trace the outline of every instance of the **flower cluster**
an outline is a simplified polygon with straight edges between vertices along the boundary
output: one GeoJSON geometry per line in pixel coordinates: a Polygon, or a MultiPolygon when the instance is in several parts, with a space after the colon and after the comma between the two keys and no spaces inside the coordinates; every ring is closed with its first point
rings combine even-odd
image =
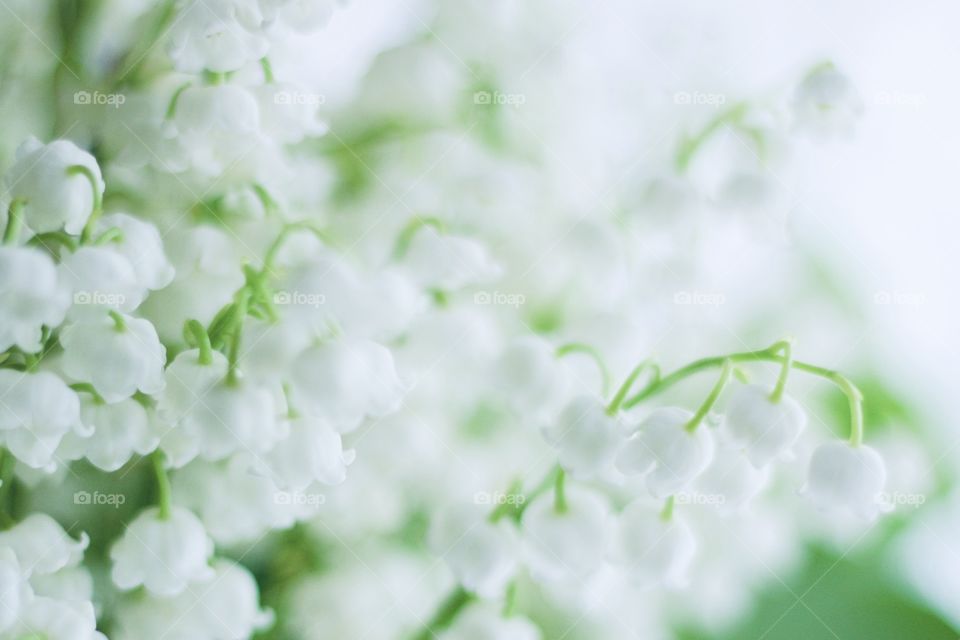
{"type": "MultiPolygon", "coordinates": [[[[0,270],[0,639],[180,638],[234,640],[279,630],[291,637],[336,637],[536,640],[547,635],[522,603],[532,584],[558,609],[580,612],[616,593],[709,589],[717,582],[751,588],[750,568],[708,565],[709,530],[747,539],[784,521],[764,501],[778,484],[796,488],[829,517],[873,519],[884,509],[885,462],[864,439],[859,389],[837,372],[793,359],[791,343],[699,360],[664,376],[653,360],[630,368],[634,354],[653,352],[653,336],[714,294],[678,291],[660,273],[696,278],[716,272],[715,245],[685,235],[702,222],[706,237],[781,225],[788,209],[777,173],[786,168],[785,132],[843,133],[861,111],[855,87],[833,64],[817,65],[801,78],[785,105],[709,99],[710,116],[652,126],[687,130],[674,145],[656,143],[655,161],[623,179],[605,165],[634,167],[621,155],[594,163],[592,125],[582,115],[585,77],[552,72],[561,61],[540,48],[572,29],[564,11],[489,10],[485,3],[439,6],[429,30],[376,56],[349,102],[330,108],[312,83],[280,80],[303,35],[324,25],[335,8],[331,0],[190,0],[67,20],[114,35],[65,57],[118,106],[102,119],[84,114],[71,128],[58,110],[54,135],[23,140],[2,176],[0,270]],[[851,439],[822,443],[807,425],[807,405],[786,392],[795,371],[835,383],[850,401],[851,439]],[[652,402],[683,380],[708,371],[720,376],[701,404],[652,402]],[[748,383],[743,366],[779,366],[775,385],[748,383]],[[547,78],[519,92],[517,63],[547,78]],[[505,50],[493,53],[474,33],[501,31],[505,50]],[[546,145],[544,122],[578,122],[546,145]],[[623,385],[610,389],[613,371],[627,373],[623,385]],[[606,194],[616,193],[617,211],[606,211],[606,194]],[[800,483],[792,459],[807,467],[800,483]]],[[[796,541],[786,537],[751,541],[771,556],[796,541]]],[[[66,62],[53,73],[59,91],[70,81],[66,62]]]]}

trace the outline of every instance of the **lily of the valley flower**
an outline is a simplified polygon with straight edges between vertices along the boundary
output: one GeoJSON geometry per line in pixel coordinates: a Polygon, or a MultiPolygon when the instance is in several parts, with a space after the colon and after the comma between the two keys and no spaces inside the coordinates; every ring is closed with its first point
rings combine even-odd
{"type": "Polygon", "coordinates": [[[649,586],[659,584],[670,587],[681,587],[685,585],[688,571],[696,551],[696,541],[690,528],[677,514],[664,515],[656,505],[641,501],[629,504],[618,517],[612,549],[613,558],[624,565],[631,579],[640,584],[649,586]]]}
{"type": "Polygon", "coordinates": [[[10,529],[0,532],[0,548],[10,548],[16,555],[20,569],[25,576],[52,574],[65,568],[75,566],[81,561],[84,551],[89,543],[89,537],[83,533],[78,541],[70,537],[58,523],[46,514],[35,513],[28,516],[10,529]]]}
{"type": "Polygon", "coordinates": [[[213,544],[200,521],[189,510],[173,505],[167,518],[161,517],[160,507],[145,509],[130,523],[121,538],[115,543],[110,552],[113,582],[121,589],[128,590],[143,585],[149,592],[162,596],[174,596],[182,592],[191,581],[208,579],[215,574],[209,563],[213,550],[213,544]]]}
{"type": "Polygon", "coordinates": [[[15,457],[30,468],[51,470],[55,465],[55,451],[63,438],[71,429],[80,428],[80,403],[77,394],[56,375],[48,372],[25,373],[3,368],[0,372],[0,438],[15,457]]]}
{"type": "Polygon", "coordinates": [[[159,437],[151,427],[150,420],[147,412],[141,404],[131,399],[125,399],[113,404],[101,402],[91,397],[83,397],[81,407],[81,422],[92,431],[91,436],[80,441],[84,455],[93,465],[105,471],[115,471],[124,465],[136,454],[145,455],[155,449],[159,441],[159,437]]]}
{"type": "Polygon", "coordinates": [[[432,524],[429,537],[430,548],[445,560],[456,578],[465,589],[486,598],[494,598],[503,594],[507,584],[514,576],[518,566],[520,549],[519,540],[513,525],[505,520],[490,522],[484,514],[472,509],[450,510],[440,515],[432,524]]]}
{"type": "Polygon", "coordinates": [[[800,492],[806,495],[823,511],[847,512],[871,521],[882,511],[890,507],[881,499],[886,481],[886,466],[881,456],[871,447],[864,445],[854,446],[846,442],[823,443],[815,450],[811,459],[806,483],[800,492]]]}
{"type": "Polygon", "coordinates": [[[61,324],[70,305],[70,295],[66,288],[59,280],[55,264],[47,254],[35,249],[23,247],[0,247],[0,353],[14,345],[26,352],[33,353],[41,349],[42,326],[54,327],[61,324]]]}
{"type": "Polygon", "coordinates": [[[558,451],[560,464],[574,475],[580,477],[588,477],[600,473],[611,466],[625,438],[625,433],[619,419],[608,414],[604,403],[598,398],[591,396],[580,396],[570,402],[555,422],[544,430],[545,437],[558,451]]]}
{"type": "Polygon", "coordinates": [[[771,398],[772,389],[759,385],[745,385],[738,388],[731,399],[726,412],[724,430],[732,444],[743,448],[748,458],[756,467],[763,467],[788,451],[800,436],[806,424],[806,414],[794,399],[785,395],[776,400],[771,398]]]}
{"type": "Polygon", "coordinates": [[[60,341],[64,349],[63,368],[68,375],[77,380],[91,383],[101,397],[108,402],[116,402],[130,397],[137,391],[152,395],[160,392],[165,386],[163,371],[166,359],[166,349],[161,343],[153,326],[148,320],[115,314],[110,315],[90,316],[69,325],[61,332],[60,341]]]}
{"type": "Polygon", "coordinates": [[[610,520],[609,509],[598,494],[572,488],[567,490],[564,509],[557,509],[553,498],[548,495],[543,496],[532,503],[525,511],[521,521],[525,560],[532,574],[536,579],[547,582],[578,580],[592,573],[602,565],[607,549],[610,520]]]}
{"type": "Polygon", "coordinates": [[[668,407],[655,409],[642,423],[617,455],[616,466],[624,475],[645,475],[647,489],[654,498],[664,498],[687,488],[707,467],[713,458],[714,450],[713,437],[706,427],[701,426],[692,432],[685,428],[693,416],[691,412],[678,408],[668,407]]]}
{"type": "Polygon", "coordinates": [[[16,161],[5,176],[6,189],[11,200],[21,199],[24,203],[24,220],[30,229],[37,233],[53,232],[63,229],[70,234],[79,235],[93,212],[96,203],[105,189],[99,167],[93,156],[77,147],[73,142],[58,139],[46,145],[31,137],[17,149],[16,161]],[[93,178],[92,184],[90,177],[70,169],[78,166],[86,169],[93,178]]]}

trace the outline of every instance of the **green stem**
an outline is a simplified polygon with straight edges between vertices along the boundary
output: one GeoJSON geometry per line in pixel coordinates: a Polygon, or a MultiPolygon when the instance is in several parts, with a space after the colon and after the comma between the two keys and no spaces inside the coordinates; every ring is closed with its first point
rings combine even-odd
{"type": "Polygon", "coordinates": [[[238,363],[240,355],[240,350],[243,324],[247,314],[249,301],[249,290],[243,289],[237,300],[233,324],[230,331],[230,340],[228,354],[228,370],[226,382],[230,386],[235,386],[239,383],[238,370],[238,363]]]}
{"type": "Polygon", "coordinates": [[[15,198],[10,204],[8,210],[8,218],[5,230],[3,236],[3,245],[10,245],[15,244],[18,239],[22,225],[22,212],[23,208],[26,204],[26,199],[22,198],[15,198]]]}
{"type": "Polygon", "coordinates": [[[184,91],[192,86],[192,82],[186,82],[178,87],[173,94],[167,106],[164,117],[166,121],[173,120],[176,114],[176,111],[179,99],[184,91]]]}
{"type": "MultiPolygon", "coordinates": [[[[652,396],[662,392],[683,380],[699,372],[721,366],[728,360],[734,363],[749,362],[765,362],[782,363],[783,359],[779,354],[784,348],[786,341],[779,341],[765,349],[734,353],[723,356],[710,357],[697,360],[681,368],[651,384],[623,403],[622,409],[630,409],[652,396]]],[[[790,364],[792,368],[814,375],[829,381],[838,387],[848,398],[851,417],[850,444],[856,446],[862,442],[863,430],[862,393],[851,381],[839,372],[805,362],[793,359],[790,364]]]]}
{"type": "Polygon", "coordinates": [[[111,309],[108,312],[109,317],[113,320],[115,329],[118,332],[124,332],[126,329],[126,322],[122,314],[115,310],[111,309]]]}
{"type": "Polygon", "coordinates": [[[0,530],[10,528],[15,522],[9,510],[8,503],[10,498],[16,459],[8,450],[0,447],[0,530]]]}
{"type": "Polygon", "coordinates": [[[121,229],[117,227],[111,227],[95,238],[92,243],[95,246],[103,246],[110,243],[119,243],[123,241],[123,234],[121,229]]]}
{"type": "Polygon", "coordinates": [[[733,367],[732,363],[729,359],[724,361],[720,377],[708,396],[701,405],[695,414],[685,426],[685,430],[690,433],[693,433],[715,404],[730,379],[733,367]]]}
{"type": "Polygon", "coordinates": [[[475,596],[461,587],[457,587],[439,606],[429,621],[413,636],[411,640],[432,640],[437,637],[437,633],[447,628],[453,621],[465,606],[474,600],[475,596]]]}
{"type": "Polygon", "coordinates": [[[209,365],[213,362],[212,349],[210,338],[206,330],[200,322],[194,319],[187,321],[186,328],[195,342],[199,350],[198,362],[202,365],[209,365]]]}
{"type": "Polygon", "coordinates": [[[668,522],[672,520],[674,510],[675,502],[675,496],[672,495],[668,497],[660,514],[661,520],[665,522],[668,522]]]}
{"type": "Polygon", "coordinates": [[[402,229],[397,238],[393,254],[394,259],[398,260],[404,257],[414,237],[418,231],[425,227],[432,227],[442,234],[446,228],[443,221],[435,217],[422,217],[418,216],[413,219],[402,229]]]}
{"type": "Polygon", "coordinates": [[[568,504],[566,499],[565,484],[566,473],[562,468],[558,468],[556,473],[554,485],[554,510],[556,513],[563,514],[568,511],[568,504]]]}
{"type": "Polygon", "coordinates": [[[82,175],[87,178],[90,184],[93,196],[93,205],[91,213],[81,233],[80,244],[89,244],[96,224],[102,212],[102,192],[100,188],[100,181],[90,168],[84,165],[72,165],[67,168],[67,175],[82,175]]]}
{"type": "Polygon", "coordinates": [[[266,57],[261,58],[259,62],[264,76],[264,82],[267,84],[272,84],[275,80],[274,75],[272,70],[272,66],[268,58],[266,57]]]}
{"type": "Polygon", "coordinates": [[[650,384],[655,384],[660,378],[660,367],[650,360],[646,360],[635,367],[618,390],[606,409],[607,414],[611,416],[615,415],[621,408],[630,408],[624,405],[626,397],[636,380],[643,371],[649,368],[653,370],[653,375],[650,384]]]}
{"type": "Polygon", "coordinates": [[[775,387],[770,396],[771,403],[779,403],[783,396],[789,374],[792,364],[792,345],[790,341],[783,341],[783,364],[775,387]]]}
{"type": "Polygon", "coordinates": [[[303,221],[288,224],[284,226],[280,233],[274,241],[268,248],[264,256],[261,272],[265,274],[270,273],[277,254],[292,233],[303,230],[310,231],[325,244],[329,244],[329,238],[325,232],[310,222],[303,221]]]}
{"type": "Polygon", "coordinates": [[[610,382],[610,375],[601,355],[598,350],[591,346],[584,343],[568,343],[557,348],[556,353],[556,358],[562,358],[571,354],[585,354],[593,360],[601,374],[601,378],[602,392],[603,396],[607,396],[609,392],[610,382]]]}
{"type": "Polygon", "coordinates": [[[162,451],[158,449],[151,455],[157,486],[159,517],[162,521],[170,518],[172,500],[171,495],[171,487],[168,475],[164,466],[164,455],[162,451]]]}
{"type": "Polygon", "coordinates": [[[92,384],[84,382],[79,383],[74,383],[70,385],[70,388],[77,392],[87,393],[92,396],[92,397],[97,404],[105,404],[105,401],[92,384]]]}
{"type": "Polygon", "coordinates": [[[685,172],[693,158],[702,146],[715,134],[728,124],[738,125],[746,114],[748,107],[746,103],[738,103],[717,115],[695,136],[684,139],[679,146],[675,160],[676,169],[681,173],[685,172]]]}
{"type": "Polygon", "coordinates": [[[53,246],[58,246],[66,249],[71,252],[75,252],[78,246],[73,237],[63,231],[57,231],[34,235],[28,242],[28,245],[35,246],[40,246],[52,252],[53,246]]]}
{"type": "Polygon", "coordinates": [[[517,592],[518,588],[516,578],[508,584],[505,595],[504,602],[504,606],[502,612],[503,618],[508,618],[512,616],[516,609],[517,592]]]}

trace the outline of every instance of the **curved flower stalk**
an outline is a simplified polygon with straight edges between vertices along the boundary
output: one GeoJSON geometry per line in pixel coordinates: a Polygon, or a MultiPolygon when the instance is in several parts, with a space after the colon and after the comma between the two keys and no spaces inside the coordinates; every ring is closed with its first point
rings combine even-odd
{"type": "MultiPolygon", "coordinates": [[[[558,465],[526,496],[518,484],[507,492],[517,499],[495,508],[487,519],[493,523],[517,523],[524,548],[522,562],[535,581],[543,583],[584,581],[608,560],[632,582],[647,587],[683,588],[696,557],[698,532],[681,513],[701,497],[729,516],[743,508],[760,490],[777,457],[799,437],[805,418],[800,405],[785,394],[790,372],[796,369],[831,381],[847,396],[850,406],[850,441],[822,443],[811,458],[808,481],[803,490],[822,509],[847,511],[872,520],[881,509],[879,500],[886,477],[883,461],[873,449],[863,444],[862,394],[848,378],[837,372],[792,358],[792,342],[782,340],[764,349],[700,359],[664,376],[650,360],[635,367],[606,406],[591,397],[575,397],[544,437],[558,449],[558,465]],[[694,374],[720,368],[720,376],[695,413],[675,406],[653,408],[644,420],[628,428],[632,410],[694,374]],[[625,475],[643,474],[650,497],[638,497],[612,519],[610,498],[595,489],[568,486],[567,473],[576,482],[614,464],[625,475]],[[725,416],[712,418],[739,363],[769,362],[780,366],[778,382],[772,389],[744,384],[736,391],[725,416]],[[730,423],[724,445],[726,462],[742,460],[723,467],[723,473],[713,468],[715,422],[730,423]],[[634,388],[649,371],[639,390],[634,388]]],[[[475,598],[516,597],[502,585],[497,589],[479,588],[449,560],[461,586],[441,605],[433,619],[414,637],[425,638],[451,625],[475,598]]]]}

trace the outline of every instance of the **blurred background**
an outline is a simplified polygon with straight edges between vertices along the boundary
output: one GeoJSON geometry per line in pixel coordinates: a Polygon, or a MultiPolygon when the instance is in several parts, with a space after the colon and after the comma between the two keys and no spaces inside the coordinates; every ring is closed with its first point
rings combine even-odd
{"type": "MultiPolygon", "coordinates": [[[[699,356],[757,348],[791,335],[798,357],[849,373],[866,393],[867,441],[885,454],[896,509],[878,523],[837,522],[819,517],[794,495],[804,456],[749,521],[715,530],[691,589],[646,600],[612,597],[603,585],[571,611],[561,596],[521,588],[521,608],[553,638],[825,639],[892,638],[954,639],[960,634],[960,432],[956,425],[958,342],[956,148],[960,148],[958,7],[941,3],[806,2],[802,4],[537,0],[372,0],[339,5],[323,32],[291,40],[270,59],[276,76],[299,81],[330,127],[325,136],[299,144],[306,167],[285,185],[295,205],[299,191],[323,194],[321,217],[359,262],[382,252],[413,214],[434,216],[485,241],[505,274],[487,294],[521,301],[451,319],[438,311],[401,344],[398,361],[417,373],[418,390],[401,415],[351,437],[359,455],[346,484],[332,491],[321,517],[237,552],[254,570],[281,623],[264,638],[395,638],[438,602],[451,580],[423,542],[435,508],[504,485],[540,445],[536,433],[520,435],[497,405],[464,398],[474,371],[491,365],[507,334],[521,327],[552,338],[593,342],[619,375],[646,354],[658,357],[667,371],[699,356]],[[437,349],[466,326],[468,337],[440,367],[422,366],[437,349]]],[[[25,135],[68,137],[111,154],[108,128],[128,112],[77,108],[73,80],[56,70],[65,50],[95,77],[99,63],[135,31],[151,2],[102,0],[85,27],[83,43],[69,43],[57,3],[0,1],[0,165],[5,167],[25,135]]],[[[832,387],[797,378],[797,390],[819,435],[845,435],[846,403],[832,387]]]]}

